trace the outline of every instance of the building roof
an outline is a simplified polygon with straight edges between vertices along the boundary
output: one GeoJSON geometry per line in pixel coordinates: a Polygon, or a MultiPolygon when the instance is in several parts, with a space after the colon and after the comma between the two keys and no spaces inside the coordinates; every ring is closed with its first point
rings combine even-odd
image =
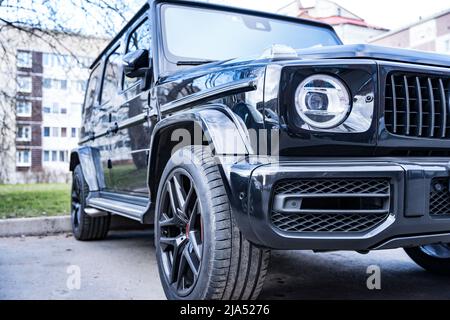
{"type": "Polygon", "coordinates": [[[318,21],[326,23],[334,26],[341,25],[352,25],[357,26],[384,31],[388,31],[389,29],[369,24],[364,19],[345,8],[338,4],[333,1],[327,0],[321,0],[331,4],[337,8],[347,13],[347,15],[340,15],[338,10],[338,14],[331,16],[319,16],[311,15],[310,10],[316,9],[316,6],[304,6],[301,0],[295,0],[280,8],[278,11],[279,12],[285,9],[294,4],[297,4],[298,8],[298,13],[295,15],[300,18],[304,18],[318,21]]]}
{"type": "Polygon", "coordinates": [[[374,42],[393,35],[409,29],[415,26],[419,25],[428,21],[433,20],[445,15],[450,14],[450,8],[443,11],[437,13],[431,16],[429,16],[425,18],[410,24],[404,26],[398,29],[396,29],[378,36],[371,39],[370,42],[374,42]]]}
{"type": "Polygon", "coordinates": [[[298,16],[300,17],[318,20],[323,22],[334,26],[339,25],[347,24],[359,26],[367,28],[382,30],[386,30],[387,31],[388,29],[369,24],[364,20],[362,19],[355,19],[347,17],[340,16],[318,17],[312,17],[306,13],[302,13],[298,16]]]}

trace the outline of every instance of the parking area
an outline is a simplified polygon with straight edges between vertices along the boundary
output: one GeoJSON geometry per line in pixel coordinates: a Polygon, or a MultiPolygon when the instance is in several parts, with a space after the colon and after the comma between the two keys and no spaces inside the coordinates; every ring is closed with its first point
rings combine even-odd
{"type": "MultiPolygon", "coordinates": [[[[113,232],[107,240],[98,242],[78,242],[70,235],[62,235],[43,237],[6,238],[0,239],[0,299],[165,299],[159,280],[154,253],[152,234],[146,231],[113,232]],[[80,289],[71,288],[70,276],[80,271],[80,289]]],[[[308,252],[273,252],[270,270],[261,298],[266,299],[450,299],[450,282],[448,277],[436,276],[427,273],[417,266],[400,250],[373,252],[367,255],[350,252],[316,253],[308,252]],[[381,290],[368,290],[366,283],[368,276],[367,267],[377,265],[381,271],[381,290]]]]}

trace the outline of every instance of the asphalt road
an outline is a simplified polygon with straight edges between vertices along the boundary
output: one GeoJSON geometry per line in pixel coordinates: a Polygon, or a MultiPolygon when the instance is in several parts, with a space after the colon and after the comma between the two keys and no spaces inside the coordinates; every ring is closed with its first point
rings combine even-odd
{"type": "MultiPolygon", "coordinates": [[[[78,242],[70,235],[22,238],[0,238],[0,299],[165,299],[158,277],[151,233],[141,231],[114,232],[107,240],[98,242],[78,242]],[[68,277],[80,271],[80,290],[67,287],[68,277]]],[[[273,252],[269,274],[261,298],[266,299],[450,299],[450,278],[428,274],[416,265],[400,250],[374,252],[365,255],[349,252],[340,252],[315,254],[311,252],[273,252]],[[381,271],[381,290],[368,290],[366,284],[367,266],[378,265],[381,271]]],[[[73,288],[74,282],[69,281],[73,288]]]]}

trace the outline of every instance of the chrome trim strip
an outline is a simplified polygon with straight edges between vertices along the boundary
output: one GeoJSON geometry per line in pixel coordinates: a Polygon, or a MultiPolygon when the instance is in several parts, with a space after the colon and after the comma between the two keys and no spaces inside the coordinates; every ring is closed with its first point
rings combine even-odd
{"type": "Polygon", "coordinates": [[[86,137],[84,138],[79,140],[78,145],[81,145],[88,142],[92,140],[92,137],[86,137]]]}
{"type": "Polygon", "coordinates": [[[142,113],[138,115],[137,115],[126,120],[118,124],[118,128],[119,130],[126,129],[135,125],[145,122],[147,119],[147,113],[142,113]]]}
{"type": "MultiPolygon", "coordinates": [[[[164,105],[160,109],[161,113],[174,112],[183,107],[196,102],[224,94],[229,93],[238,93],[248,91],[253,91],[257,89],[256,79],[249,80],[245,79],[246,80],[237,81],[230,84],[229,83],[217,86],[208,90],[203,91],[175,100],[164,105]]],[[[118,130],[125,129],[145,121],[153,114],[142,113],[138,115],[128,119],[122,122],[118,123],[118,130]]],[[[110,130],[109,129],[90,137],[85,138],[79,141],[79,146],[87,142],[100,138],[109,134],[110,130]]]]}
{"type": "Polygon", "coordinates": [[[253,91],[257,89],[256,80],[252,79],[252,80],[245,79],[247,80],[237,81],[230,84],[229,83],[217,86],[208,90],[202,91],[173,101],[163,105],[160,107],[161,113],[175,112],[178,109],[190,104],[224,94],[238,92],[253,91]]]}
{"type": "MultiPolygon", "coordinates": [[[[148,117],[147,113],[142,113],[126,120],[121,122],[117,125],[117,129],[120,130],[126,129],[135,125],[142,123],[146,121],[148,117]]],[[[110,133],[111,129],[107,129],[91,137],[87,137],[79,141],[79,145],[108,135],[110,133]]]]}

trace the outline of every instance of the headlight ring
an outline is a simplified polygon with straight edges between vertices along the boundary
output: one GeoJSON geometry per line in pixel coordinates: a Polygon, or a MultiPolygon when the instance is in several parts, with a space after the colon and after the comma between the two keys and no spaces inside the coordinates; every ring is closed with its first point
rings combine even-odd
{"type": "Polygon", "coordinates": [[[348,116],[351,110],[351,106],[350,95],[346,87],[342,81],[334,77],[323,74],[317,74],[309,77],[302,82],[297,89],[295,95],[295,104],[297,112],[303,121],[314,128],[323,129],[329,129],[334,128],[342,124],[348,116]]]}

